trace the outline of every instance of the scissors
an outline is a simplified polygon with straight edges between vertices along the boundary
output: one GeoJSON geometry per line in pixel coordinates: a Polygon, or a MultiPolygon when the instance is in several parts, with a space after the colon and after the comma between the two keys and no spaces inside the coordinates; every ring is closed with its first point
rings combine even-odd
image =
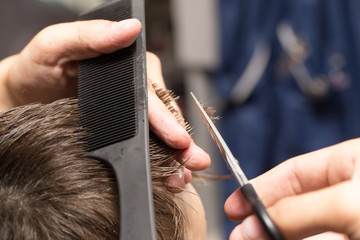
{"type": "Polygon", "coordinates": [[[226,143],[212,121],[198,100],[192,92],[190,92],[196,106],[204,122],[207,127],[210,134],[217,145],[232,174],[235,178],[245,198],[249,204],[252,210],[258,218],[271,240],[282,240],[284,239],[282,235],[270,217],[252,185],[249,183],[247,178],[242,170],[238,161],[233,155],[226,143]]]}

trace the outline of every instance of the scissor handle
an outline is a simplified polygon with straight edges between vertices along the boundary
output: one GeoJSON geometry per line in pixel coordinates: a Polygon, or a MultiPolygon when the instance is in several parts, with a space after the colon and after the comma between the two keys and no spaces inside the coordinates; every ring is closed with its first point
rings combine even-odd
{"type": "Polygon", "coordinates": [[[264,228],[271,240],[282,240],[284,239],[281,233],[272,220],[266,210],[263,204],[258,197],[258,196],[253,187],[250,183],[248,183],[241,187],[241,190],[248,203],[249,203],[251,208],[255,214],[258,218],[264,228]]]}

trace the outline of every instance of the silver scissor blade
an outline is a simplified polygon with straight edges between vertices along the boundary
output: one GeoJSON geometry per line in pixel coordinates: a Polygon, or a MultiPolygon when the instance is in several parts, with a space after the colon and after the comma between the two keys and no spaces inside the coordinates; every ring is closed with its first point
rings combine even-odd
{"type": "Polygon", "coordinates": [[[238,183],[241,187],[247,184],[248,180],[240,167],[239,163],[233,155],[223,138],[210,118],[198,100],[192,92],[190,92],[190,93],[199,112],[210,134],[217,145],[221,153],[221,154],[226,162],[228,167],[231,171],[238,183]]]}

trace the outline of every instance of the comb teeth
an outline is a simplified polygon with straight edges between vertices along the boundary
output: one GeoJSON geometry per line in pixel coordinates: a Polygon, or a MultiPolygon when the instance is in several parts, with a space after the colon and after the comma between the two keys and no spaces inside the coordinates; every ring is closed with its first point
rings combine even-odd
{"type": "Polygon", "coordinates": [[[104,55],[97,58],[84,61],[80,64],[79,73],[79,105],[80,113],[79,124],[86,129],[88,135],[84,140],[87,144],[89,151],[97,149],[129,138],[135,136],[137,126],[135,96],[135,79],[133,54],[134,50],[134,45],[118,52],[108,55],[104,55]]]}
{"type": "MultiPolygon", "coordinates": [[[[87,151],[92,151],[130,138],[135,136],[137,132],[136,88],[135,73],[135,63],[134,58],[137,45],[133,44],[132,46],[118,51],[114,53],[100,56],[96,58],[86,60],[79,62],[79,75],[78,92],[80,116],[79,117],[79,125],[86,129],[87,135],[83,140],[87,145],[87,151]]],[[[131,17],[131,4],[127,1],[121,1],[103,10],[102,9],[90,13],[83,16],[82,19],[104,19],[104,11],[106,11],[106,19],[110,20],[117,21],[131,17]]]]}
{"type": "Polygon", "coordinates": [[[91,17],[90,14],[84,14],[80,19],[84,20],[87,19],[105,19],[114,21],[118,21],[130,18],[132,17],[131,1],[129,0],[120,0],[122,1],[117,1],[116,4],[109,3],[110,6],[111,4],[111,8],[107,7],[106,9],[103,7],[97,11],[95,9],[91,11],[91,17]],[[103,13],[106,12],[105,14],[103,13]]]}

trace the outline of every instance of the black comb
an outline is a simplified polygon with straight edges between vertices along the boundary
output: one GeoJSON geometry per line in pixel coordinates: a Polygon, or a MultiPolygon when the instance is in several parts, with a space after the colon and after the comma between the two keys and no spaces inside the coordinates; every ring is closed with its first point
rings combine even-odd
{"type": "Polygon", "coordinates": [[[78,92],[80,116],[79,125],[85,129],[87,134],[83,141],[87,144],[87,157],[98,159],[107,163],[113,168],[118,183],[120,212],[120,234],[119,239],[123,240],[146,239],[155,239],[155,228],[149,154],[149,134],[147,110],[147,84],[145,63],[144,0],[122,0],[105,4],[81,16],[80,20],[101,19],[116,21],[131,18],[137,18],[142,22],[143,30],[134,44],[127,48],[89,60],[79,61],[79,81],[78,92]]]}

